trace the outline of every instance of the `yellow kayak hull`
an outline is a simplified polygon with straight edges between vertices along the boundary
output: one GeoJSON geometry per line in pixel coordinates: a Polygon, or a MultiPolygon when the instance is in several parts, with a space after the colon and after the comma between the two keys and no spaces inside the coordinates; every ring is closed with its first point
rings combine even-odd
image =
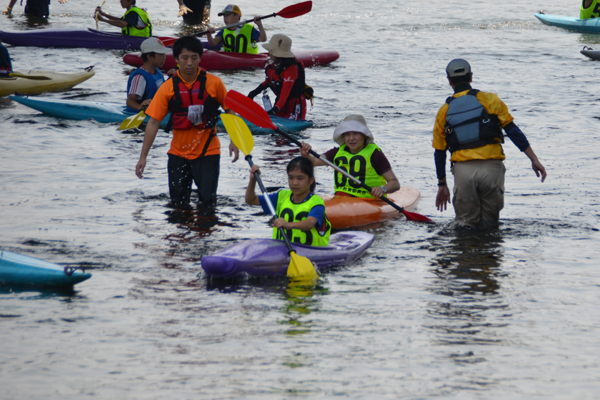
{"type": "Polygon", "coordinates": [[[27,76],[38,77],[42,76],[50,78],[46,80],[34,79],[30,79],[23,77],[12,77],[0,79],[0,96],[5,96],[16,93],[32,95],[33,94],[39,94],[44,92],[57,91],[69,89],[74,86],[91,78],[95,74],[94,70],[78,72],[60,72],[37,70],[25,71],[27,72],[15,71],[13,73],[27,76]]]}

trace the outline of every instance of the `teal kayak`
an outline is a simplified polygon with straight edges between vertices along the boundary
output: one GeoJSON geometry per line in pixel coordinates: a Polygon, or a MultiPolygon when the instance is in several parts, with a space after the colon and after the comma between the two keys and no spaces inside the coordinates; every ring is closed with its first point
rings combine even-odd
{"type": "MultiPolygon", "coordinates": [[[[87,120],[92,119],[104,123],[120,123],[125,119],[135,113],[129,112],[124,104],[116,103],[88,101],[68,100],[41,98],[35,98],[24,96],[10,95],[9,98],[19,103],[48,115],[61,118],[80,120],[87,120]]],[[[272,116],[271,119],[274,124],[288,133],[296,133],[312,126],[314,122],[305,120],[291,120],[272,116]]],[[[253,134],[272,134],[273,130],[259,127],[246,121],[247,124],[253,134]]],[[[226,132],[220,119],[218,125],[218,131],[226,132]]],[[[168,122],[169,115],[161,123],[161,127],[165,128],[168,122]]]]}
{"type": "Polygon", "coordinates": [[[0,250],[0,286],[24,286],[47,287],[71,287],[76,284],[90,278],[92,274],[85,272],[79,268],[65,267],[32,257],[4,250],[0,250]]]}
{"type": "Polygon", "coordinates": [[[534,15],[543,23],[550,26],[554,26],[582,33],[600,33],[600,18],[584,19],[583,20],[578,18],[553,15],[547,15],[543,13],[539,13],[534,15]]]}

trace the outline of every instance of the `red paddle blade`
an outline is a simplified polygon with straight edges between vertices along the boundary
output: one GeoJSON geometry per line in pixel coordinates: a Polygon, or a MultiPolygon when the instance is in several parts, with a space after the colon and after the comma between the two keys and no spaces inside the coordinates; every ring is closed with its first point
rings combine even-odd
{"type": "Polygon", "coordinates": [[[294,18],[305,14],[311,11],[312,7],[312,1],[306,1],[304,2],[288,6],[276,13],[279,16],[285,18],[294,18]]]}
{"type": "Polygon", "coordinates": [[[277,130],[277,128],[272,122],[266,111],[258,104],[246,96],[234,90],[230,90],[227,94],[225,100],[225,106],[231,109],[253,124],[264,128],[268,128],[273,130],[277,130]]]}
{"type": "Polygon", "coordinates": [[[423,215],[416,213],[411,212],[404,210],[402,212],[409,221],[423,222],[428,223],[435,223],[434,221],[423,215]]]}
{"type": "Polygon", "coordinates": [[[159,41],[166,47],[172,47],[174,43],[178,38],[168,37],[158,37],[159,41]]]}

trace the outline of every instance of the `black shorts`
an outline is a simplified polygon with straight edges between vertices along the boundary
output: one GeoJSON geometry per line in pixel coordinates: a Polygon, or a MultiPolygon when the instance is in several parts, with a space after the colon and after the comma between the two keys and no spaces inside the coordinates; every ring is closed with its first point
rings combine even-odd
{"type": "Polygon", "coordinates": [[[189,205],[193,181],[198,188],[199,204],[214,207],[216,204],[216,196],[220,167],[220,155],[212,155],[200,157],[193,160],[189,160],[172,154],[168,154],[168,165],[169,191],[172,205],[176,207],[189,205]]]}

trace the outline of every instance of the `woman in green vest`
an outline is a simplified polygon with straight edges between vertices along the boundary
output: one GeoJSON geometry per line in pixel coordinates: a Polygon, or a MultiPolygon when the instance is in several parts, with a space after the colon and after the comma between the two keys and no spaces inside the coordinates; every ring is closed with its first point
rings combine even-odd
{"type": "MultiPolygon", "coordinates": [[[[275,208],[277,218],[272,221],[273,231],[273,238],[281,240],[280,227],[284,227],[290,242],[315,246],[328,246],[331,227],[326,215],[324,202],[322,198],[313,193],[316,185],[314,174],[314,166],[307,157],[296,157],[289,162],[287,168],[289,190],[282,190],[269,196],[271,202],[275,208]]],[[[250,172],[250,180],[246,190],[245,200],[248,205],[261,205],[266,213],[270,213],[268,205],[263,196],[257,196],[255,192],[256,179],[253,172],[260,172],[258,166],[254,165],[250,172]]]]}
{"type": "Polygon", "coordinates": [[[127,10],[122,18],[115,17],[102,11],[101,7],[97,7],[94,14],[98,21],[105,22],[111,25],[121,28],[122,34],[131,36],[150,37],[152,36],[152,26],[148,14],[142,9],[136,6],[136,0],[120,0],[121,6],[127,10]]]}
{"type": "MultiPolygon", "coordinates": [[[[214,37],[212,35],[216,30],[210,26],[208,29],[207,40],[211,46],[217,46],[222,43],[224,52],[232,52],[254,54],[258,54],[258,49],[257,42],[265,42],[267,39],[267,35],[262,24],[260,17],[255,17],[254,22],[260,30],[255,29],[252,24],[243,24],[222,30],[214,37]]],[[[217,16],[223,16],[225,26],[239,23],[242,15],[240,8],[237,5],[229,4],[217,16]]]]}
{"type": "MultiPolygon", "coordinates": [[[[340,145],[325,153],[321,156],[343,169],[348,173],[372,188],[371,192],[368,192],[353,181],[336,171],[334,174],[335,194],[362,198],[379,197],[396,191],[400,189],[399,181],[393,171],[389,162],[379,147],[374,143],[373,134],[367,126],[366,119],[361,115],[353,114],[346,117],[343,122],[338,125],[333,134],[333,140],[340,145]]],[[[309,154],[311,147],[308,143],[302,143],[301,154],[311,160],[315,166],[328,165],[323,161],[309,154]]]]}

